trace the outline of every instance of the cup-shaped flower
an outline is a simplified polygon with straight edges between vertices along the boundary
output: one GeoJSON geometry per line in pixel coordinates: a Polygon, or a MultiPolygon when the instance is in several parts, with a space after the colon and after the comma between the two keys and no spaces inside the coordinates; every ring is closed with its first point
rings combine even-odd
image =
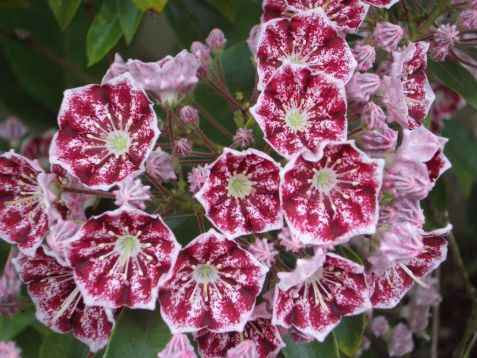
{"type": "Polygon", "coordinates": [[[291,16],[300,12],[315,8],[321,8],[332,22],[341,30],[348,31],[356,31],[365,17],[370,6],[360,0],[263,0],[263,8],[264,12],[262,17],[262,21],[267,21],[274,18],[291,16]]]}
{"type": "Polygon", "coordinates": [[[161,286],[159,293],[159,299],[162,317],[173,333],[188,332],[194,332],[205,328],[216,333],[222,333],[234,331],[242,331],[245,325],[250,318],[255,305],[255,301],[262,288],[268,268],[260,263],[253,255],[239,247],[234,241],[227,239],[212,229],[200,235],[181,250],[170,276],[161,286]]]}
{"type": "Polygon", "coordinates": [[[174,264],[180,247],[171,231],[158,215],[150,215],[138,210],[130,208],[123,208],[91,218],[80,228],[70,245],[68,259],[73,269],[75,280],[87,304],[98,304],[108,308],[115,308],[123,306],[135,308],[155,309],[159,285],[174,264]]]}
{"type": "Polygon", "coordinates": [[[16,244],[21,251],[28,255],[33,255],[48,231],[48,213],[50,206],[48,198],[51,193],[47,193],[48,188],[44,185],[51,174],[45,174],[37,161],[32,161],[11,151],[0,156],[0,238],[11,244],[16,244]]]}
{"type": "Polygon", "coordinates": [[[126,177],[144,171],[144,163],[151,151],[159,135],[156,115],[148,98],[145,93],[134,81],[129,74],[124,74],[100,85],[90,85],[65,91],[64,97],[58,119],[60,129],[56,134],[50,148],[50,162],[61,166],[69,173],[75,176],[85,185],[91,188],[105,190],[120,182],[126,177]]]}
{"type": "Polygon", "coordinates": [[[245,339],[253,343],[256,351],[256,358],[268,358],[275,357],[278,353],[285,345],[277,328],[271,324],[271,319],[261,318],[256,318],[248,322],[245,326],[243,332],[214,333],[204,329],[198,332],[195,338],[197,342],[200,355],[204,358],[210,358],[223,357],[227,356],[227,352],[236,347],[245,339]]]}
{"type": "Polygon", "coordinates": [[[102,307],[85,305],[81,293],[74,280],[71,268],[60,265],[54,258],[45,254],[42,248],[38,248],[34,256],[30,257],[20,253],[14,260],[15,265],[22,281],[27,284],[27,290],[36,308],[36,318],[55,332],[64,333],[71,331],[76,338],[88,345],[91,351],[95,352],[103,348],[107,343],[114,324],[113,312],[102,307]]]}
{"type": "Polygon", "coordinates": [[[264,90],[260,95],[255,106],[249,109],[265,134],[265,140],[281,155],[288,158],[305,148],[315,151],[321,142],[327,140],[345,140],[347,132],[346,110],[347,112],[346,98],[343,84],[330,76],[321,73],[314,75],[309,68],[293,65],[284,67],[277,71],[267,84],[264,90]]]}
{"type": "Polygon", "coordinates": [[[378,197],[381,185],[384,161],[380,159],[372,159],[356,148],[353,141],[344,142],[326,142],[321,145],[316,153],[308,151],[295,155],[281,172],[280,193],[285,218],[292,234],[297,236],[304,244],[329,245],[334,245],[348,241],[352,236],[363,234],[371,234],[375,232],[378,216],[378,197]]]}
{"type": "Polygon", "coordinates": [[[244,235],[280,229],[283,225],[282,214],[278,191],[280,166],[268,155],[257,150],[251,149],[240,152],[225,147],[223,154],[209,167],[209,174],[205,182],[195,196],[205,209],[208,218],[220,231],[230,239],[244,235]]]}
{"type": "Polygon", "coordinates": [[[294,328],[306,335],[311,336],[322,342],[331,331],[338,325],[342,317],[361,313],[371,308],[363,267],[349,260],[334,254],[325,254],[319,249],[312,259],[298,259],[295,271],[291,272],[282,272],[278,274],[280,279],[275,292],[272,323],[288,328],[294,328]]]}
{"type": "MultiPolygon", "coordinates": [[[[385,270],[371,271],[368,275],[368,280],[371,302],[374,308],[380,308],[387,309],[395,307],[401,300],[404,295],[413,287],[415,282],[427,288],[427,284],[422,279],[435,269],[445,260],[447,253],[447,237],[452,227],[449,224],[447,227],[426,233],[421,237],[422,241],[422,251],[416,255],[395,262],[385,270]]],[[[402,237],[402,241],[408,240],[408,237],[402,237]]]]}
{"type": "Polygon", "coordinates": [[[259,78],[258,89],[262,90],[277,69],[284,64],[296,64],[308,67],[314,72],[323,72],[346,83],[351,77],[357,64],[346,41],[339,35],[335,27],[329,20],[321,8],[317,8],[296,14],[290,18],[280,18],[271,20],[262,25],[257,52],[257,69],[259,78]]]}

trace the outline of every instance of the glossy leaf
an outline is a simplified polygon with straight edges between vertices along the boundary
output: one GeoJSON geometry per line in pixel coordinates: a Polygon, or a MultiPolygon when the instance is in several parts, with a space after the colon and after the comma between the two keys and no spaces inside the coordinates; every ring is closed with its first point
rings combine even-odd
{"type": "Polygon", "coordinates": [[[0,341],[5,341],[13,339],[16,335],[20,333],[36,319],[33,310],[29,310],[24,312],[19,312],[14,315],[10,317],[6,316],[0,316],[0,341]]]}
{"type": "Polygon", "coordinates": [[[337,341],[335,335],[331,332],[327,337],[324,342],[319,342],[315,340],[305,344],[296,343],[287,335],[284,339],[286,346],[281,352],[286,358],[314,358],[318,357],[335,358],[340,358],[337,341]]]}
{"type": "Polygon", "coordinates": [[[477,109],[477,81],[469,71],[456,63],[450,61],[438,62],[429,61],[429,67],[433,75],[440,81],[464,98],[468,104],[477,109]]]}
{"type": "Polygon", "coordinates": [[[446,121],[443,131],[443,136],[450,138],[449,142],[446,144],[445,151],[446,155],[448,156],[452,163],[457,163],[462,168],[470,172],[475,177],[477,177],[477,143],[466,128],[461,125],[458,121],[453,120],[451,121],[446,121]]]}
{"type": "Polygon", "coordinates": [[[86,358],[89,352],[89,348],[84,344],[75,338],[71,333],[67,334],[60,334],[52,332],[44,338],[39,350],[39,358],[50,358],[54,357],[71,358],[86,358]]]}
{"type": "Polygon", "coordinates": [[[168,2],[168,0],[132,0],[137,6],[140,9],[144,12],[150,10],[152,10],[159,13],[163,11],[168,2]]]}
{"type": "Polygon", "coordinates": [[[225,18],[231,22],[235,21],[237,11],[235,1],[233,0],[207,0],[208,4],[209,3],[217,9],[225,18]]]}
{"type": "Polygon", "coordinates": [[[120,25],[124,36],[128,44],[131,42],[141,22],[142,16],[143,14],[140,9],[136,6],[129,0],[117,0],[117,7],[120,25]]]}
{"type": "Polygon", "coordinates": [[[78,8],[82,1],[80,0],[48,0],[48,3],[55,17],[59,24],[61,29],[64,30],[68,25],[71,21],[77,12],[78,8]]]}
{"type": "Polygon", "coordinates": [[[142,310],[134,310],[124,309],[118,319],[103,357],[106,358],[119,358],[123,357],[134,358],[156,358],[158,352],[163,349],[170,339],[171,334],[167,326],[162,320],[158,309],[154,311],[142,310]]]}
{"type": "Polygon", "coordinates": [[[365,318],[363,314],[355,316],[344,317],[334,331],[338,344],[339,350],[347,356],[351,357],[355,356],[356,353],[360,347],[362,337],[364,333],[365,325],[365,318]]]}
{"type": "Polygon", "coordinates": [[[87,36],[87,46],[88,67],[98,62],[114,47],[121,37],[122,33],[115,0],[105,0],[102,5],[99,11],[96,15],[89,29],[87,36]]]}

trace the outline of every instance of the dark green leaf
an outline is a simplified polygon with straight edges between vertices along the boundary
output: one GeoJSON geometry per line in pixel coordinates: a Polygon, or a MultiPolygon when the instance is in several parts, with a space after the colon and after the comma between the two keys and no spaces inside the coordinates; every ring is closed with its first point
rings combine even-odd
{"type": "Polygon", "coordinates": [[[468,130],[461,125],[458,121],[453,120],[451,121],[446,121],[443,130],[443,136],[450,138],[449,142],[445,145],[445,153],[449,158],[452,163],[458,163],[459,167],[463,168],[473,174],[474,177],[477,177],[477,142],[472,137],[468,130]]]}
{"type": "Polygon", "coordinates": [[[239,91],[249,91],[254,88],[255,74],[255,68],[252,63],[251,58],[251,54],[245,41],[243,41],[227,48],[222,54],[221,59],[226,79],[230,89],[232,92],[239,91]]]}
{"type": "Polygon", "coordinates": [[[71,334],[59,334],[52,332],[43,340],[43,342],[40,347],[39,352],[39,358],[86,358],[89,352],[89,348],[84,344],[79,341],[71,334]]]}
{"type": "Polygon", "coordinates": [[[123,33],[128,45],[131,42],[140,24],[142,17],[142,13],[140,9],[136,6],[129,0],[117,0],[118,11],[120,24],[123,33]]]}
{"type": "Polygon", "coordinates": [[[124,309],[121,314],[112,333],[110,340],[103,357],[106,358],[120,358],[124,357],[133,358],[153,358],[157,357],[157,353],[163,349],[171,337],[171,334],[167,326],[162,320],[158,308],[156,311],[124,309]]]}
{"type": "Polygon", "coordinates": [[[68,25],[71,21],[75,15],[78,8],[81,3],[81,0],[48,0],[48,3],[55,17],[59,24],[61,29],[64,30],[68,25]]]}
{"type": "Polygon", "coordinates": [[[150,10],[152,10],[159,13],[163,11],[168,2],[168,0],[131,0],[144,12],[150,10]]]}
{"type": "Polygon", "coordinates": [[[471,73],[460,65],[450,61],[439,62],[429,61],[429,67],[433,75],[439,80],[464,98],[468,104],[477,109],[477,81],[471,73]]]}
{"type": "Polygon", "coordinates": [[[4,316],[0,316],[0,341],[4,341],[12,339],[18,334],[22,331],[35,320],[35,316],[33,310],[29,310],[25,312],[20,312],[10,317],[4,316]]]}
{"type": "Polygon", "coordinates": [[[363,265],[363,261],[361,257],[352,249],[348,247],[344,246],[338,246],[337,250],[339,254],[340,255],[349,259],[350,260],[355,262],[361,265],[363,265]]]}
{"type": "Polygon", "coordinates": [[[354,357],[360,346],[362,337],[364,333],[365,325],[365,318],[363,314],[355,316],[344,317],[338,327],[333,331],[336,337],[338,344],[339,350],[346,355],[350,357],[354,357]]]}
{"type": "Polygon", "coordinates": [[[102,5],[99,11],[96,15],[87,34],[87,42],[86,49],[88,60],[88,67],[98,62],[114,47],[121,37],[122,33],[115,0],[105,0],[102,5]]]}
{"type": "MultiPolygon", "coordinates": [[[[39,357],[39,349],[42,343],[42,337],[40,333],[31,326],[22,331],[19,335],[15,337],[15,342],[17,346],[21,349],[21,358],[35,358],[39,357]]],[[[64,358],[59,356],[51,356],[48,358],[64,358]]]]}
{"type": "Polygon", "coordinates": [[[225,18],[231,22],[235,20],[237,11],[236,6],[234,0],[207,0],[208,4],[209,3],[217,9],[225,18]]]}
{"type": "Polygon", "coordinates": [[[282,350],[283,355],[287,358],[315,358],[319,357],[328,358],[339,358],[339,352],[338,348],[337,341],[334,334],[330,333],[327,337],[324,342],[321,343],[315,340],[309,343],[304,344],[300,344],[296,343],[287,335],[284,339],[287,347],[282,350]]]}
{"type": "Polygon", "coordinates": [[[28,0],[0,0],[0,7],[13,8],[24,8],[28,7],[28,0]]]}

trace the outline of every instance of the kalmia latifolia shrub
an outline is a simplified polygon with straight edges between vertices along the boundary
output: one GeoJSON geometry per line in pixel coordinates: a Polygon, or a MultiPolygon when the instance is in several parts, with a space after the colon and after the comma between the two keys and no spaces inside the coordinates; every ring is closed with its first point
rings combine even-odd
{"type": "MultiPolygon", "coordinates": [[[[66,90],[59,110],[57,131],[23,139],[28,130],[14,116],[1,124],[0,133],[15,149],[0,156],[0,237],[13,246],[0,282],[2,315],[16,313],[21,282],[36,308],[36,319],[57,333],[71,333],[95,352],[105,348],[121,310],[146,309],[162,317],[173,336],[157,357],[276,357],[288,342],[305,345],[326,340],[347,316],[364,315],[368,326],[357,355],[369,348],[371,338],[387,341],[389,356],[401,356],[413,350],[415,338],[425,335],[429,309],[441,300],[432,273],[446,259],[447,241],[451,225],[423,230],[426,220],[421,205],[450,164],[443,152],[447,139],[433,134],[441,121],[462,105],[460,97],[442,85],[430,84],[426,73],[428,52],[438,61],[453,53],[452,47],[460,41],[459,30],[477,29],[477,10],[470,5],[461,12],[457,25],[441,24],[426,41],[411,41],[404,23],[365,21],[369,12],[384,14],[398,1],[324,0],[264,0],[262,22],[253,28],[247,41],[256,71],[256,88],[246,105],[229,92],[219,60],[227,42],[224,32],[215,28],[204,42],[194,42],[190,49],[151,63],[117,56],[101,82],[66,90]],[[195,88],[200,80],[211,85],[246,122],[232,134],[193,101],[195,88]],[[192,216],[200,236],[186,242],[170,228],[173,217],[192,216]],[[228,148],[217,145],[200,124],[206,121],[229,140],[228,148]],[[397,307],[408,293],[406,316],[388,321],[385,310],[397,307]],[[423,125],[431,107],[435,124],[423,125]]],[[[0,343],[1,353],[19,355],[13,343],[0,343]]]]}

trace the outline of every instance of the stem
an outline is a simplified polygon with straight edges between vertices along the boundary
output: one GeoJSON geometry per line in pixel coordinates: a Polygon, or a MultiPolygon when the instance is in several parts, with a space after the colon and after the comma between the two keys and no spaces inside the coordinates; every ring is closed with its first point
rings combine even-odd
{"type": "Polygon", "coordinates": [[[170,192],[157,180],[153,176],[146,172],[145,173],[146,178],[156,187],[157,191],[158,190],[165,196],[169,196],[170,194],[170,192]]]}
{"type": "Polygon", "coordinates": [[[454,261],[456,265],[463,282],[465,290],[468,296],[473,299],[476,297],[476,290],[472,283],[466,270],[464,262],[462,257],[455,237],[452,232],[450,232],[447,239],[448,239],[449,247],[454,261]]]}
{"type": "Polygon", "coordinates": [[[182,165],[191,165],[193,166],[198,165],[209,164],[212,160],[213,159],[209,160],[200,159],[194,160],[196,159],[192,159],[188,160],[181,160],[180,163],[182,165]]]}
{"type": "Polygon", "coordinates": [[[472,310],[469,318],[467,322],[466,328],[464,332],[463,337],[457,348],[455,356],[459,358],[468,358],[477,339],[477,298],[474,298],[472,305],[472,310]]]}
{"type": "Polygon", "coordinates": [[[365,129],[361,126],[359,127],[358,127],[352,130],[348,133],[349,138],[350,137],[359,133],[365,129]]]}
{"type": "MultiPolygon", "coordinates": [[[[431,358],[438,358],[438,348],[439,336],[440,314],[440,305],[439,303],[433,307],[432,322],[432,333],[431,354],[431,358]]],[[[440,291],[440,269],[438,268],[435,275],[437,282],[437,291],[440,291]]]]}
{"type": "Polygon", "coordinates": [[[215,157],[216,153],[203,152],[197,151],[191,151],[189,155],[189,157],[206,158],[208,159],[211,158],[215,157]]]}
{"type": "Polygon", "coordinates": [[[49,48],[41,43],[33,39],[30,34],[26,36],[21,35],[14,31],[11,31],[4,28],[0,28],[0,35],[13,40],[24,45],[25,46],[42,55],[59,67],[75,76],[77,78],[86,83],[94,83],[97,81],[95,77],[82,70],[81,68],[77,67],[63,58],[61,57],[49,48]]]}
{"type": "Polygon", "coordinates": [[[171,111],[167,111],[167,127],[170,144],[172,151],[173,156],[174,154],[174,138],[173,119],[173,112],[171,111]]]}
{"type": "Polygon", "coordinates": [[[227,88],[221,86],[217,83],[210,79],[207,79],[207,83],[218,93],[225,98],[225,99],[233,111],[242,111],[242,109],[240,105],[231,95],[227,88]]]}
{"type": "Polygon", "coordinates": [[[224,127],[209,113],[198,103],[196,101],[194,104],[196,108],[200,111],[204,118],[213,126],[218,130],[225,136],[230,140],[233,140],[233,135],[229,130],[224,127]]]}
{"type": "Polygon", "coordinates": [[[194,132],[203,140],[205,145],[216,155],[220,154],[219,153],[219,150],[216,145],[211,142],[200,128],[196,128],[194,132]]]}
{"type": "Polygon", "coordinates": [[[63,187],[63,191],[88,195],[92,195],[104,198],[111,199],[115,199],[115,195],[112,193],[105,191],[97,190],[85,189],[81,189],[69,187],[63,187]]]}
{"type": "Polygon", "coordinates": [[[205,227],[203,219],[203,215],[201,213],[197,212],[195,213],[197,222],[199,227],[200,233],[204,233],[205,231],[205,227]]]}

